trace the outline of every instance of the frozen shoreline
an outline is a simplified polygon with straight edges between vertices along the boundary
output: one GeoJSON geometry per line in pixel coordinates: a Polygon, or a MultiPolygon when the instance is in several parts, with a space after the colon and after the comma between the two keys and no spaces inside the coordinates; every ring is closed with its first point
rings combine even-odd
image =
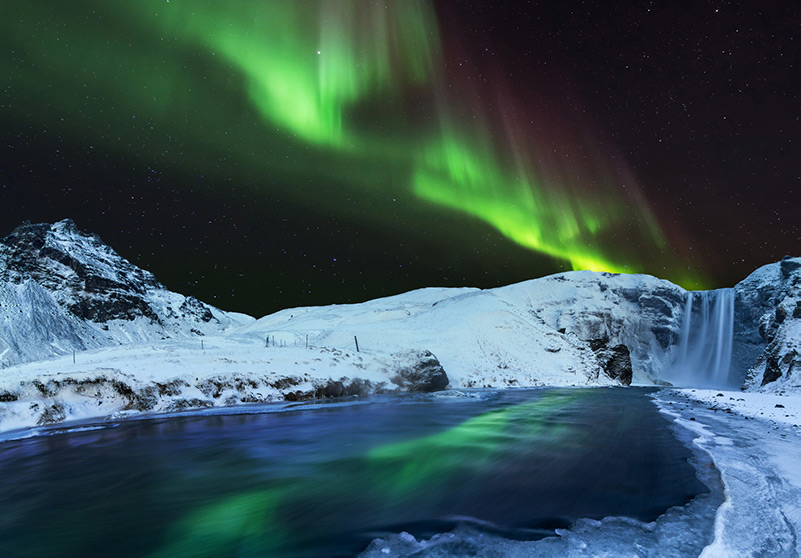
{"type": "Polygon", "coordinates": [[[676,423],[695,434],[694,443],[708,453],[720,473],[726,499],[716,512],[714,541],[699,555],[706,558],[749,556],[798,556],[799,546],[797,535],[801,530],[801,443],[797,420],[801,399],[798,395],[731,392],[715,390],[682,389],[664,391],[656,395],[655,400],[661,411],[674,419],[676,423]]]}

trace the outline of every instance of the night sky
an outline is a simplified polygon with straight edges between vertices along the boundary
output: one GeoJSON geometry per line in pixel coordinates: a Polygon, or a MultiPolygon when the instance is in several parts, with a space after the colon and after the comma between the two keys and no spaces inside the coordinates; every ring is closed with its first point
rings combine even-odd
{"type": "Polygon", "coordinates": [[[169,288],[225,308],[260,315],[285,307],[361,301],[426,286],[497,286],[574,268],[649,273],[693,289],[731,286],[759,266],[801,252],[801,8],[796,0],[756,2],[557,2],[426,0],[136,0],[37,1],[3,2],[0,43],[0,237],[24,221],[52,222],[69,216],[83,230],[96,233],[123,256],[153,273],[169,288]]]}

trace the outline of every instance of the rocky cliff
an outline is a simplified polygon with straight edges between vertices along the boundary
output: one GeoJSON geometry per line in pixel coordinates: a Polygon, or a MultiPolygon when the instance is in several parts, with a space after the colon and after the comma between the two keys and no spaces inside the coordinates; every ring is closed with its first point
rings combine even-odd
{"type": "Polygon", "coordinates": [[[801,388],[801,258],[788,257],[779,262],[763,266],[735,287],[739,310],[735,324],[735,337],[740,347],[739,361],[735,361],[735,365],[748,368],[744,388],[751,390],[765,390],[772,391],[801,388]]]}

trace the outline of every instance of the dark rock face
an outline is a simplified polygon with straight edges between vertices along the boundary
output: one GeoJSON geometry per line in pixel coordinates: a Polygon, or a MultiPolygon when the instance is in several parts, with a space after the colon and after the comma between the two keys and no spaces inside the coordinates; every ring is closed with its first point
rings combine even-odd
{"type": "Polygon", "coordinates": [[[685,303],[683,293],[677,289],[657,288],[649,292],[644,293],[639,297],[637,302],[639,307],[650,323],[650,330],[660,347],[664,350],[678,342],[678,333],[676,329],[676,316],[685,303]]]}
{"type": "Polygon", "coordinates": [[[351,380],[346,384],[346,377],[341,380],[329,380],[316,386],[315,389],[306,392],[298,390],[285,392],[283,396],[285,401],[296,402],[342,398],[345,397],[361,397],[376,394],[385,393],[392,390],[385,389],[385,382],[379,382],[377,383],[359,378],[355,378],[351,380]]]}
{"type": "Polygon", "coordinates": [[[801,269],[801,261],[799,261],[790,257],[785,257],[780,263],[780,268],[782,276],[785,279],[789,278],[792,273],[800,269],[801,269]]]}
{"type": "MultiPolygon", "coordinates": [[[[159,314],[148,301],[146,294],[164,288],[151,273],[137,267],[118,255],[96,235],[81,232],[71,220],[67,219],[54,224],[23,224],[0,241],[0,280],[15,284],[31,280],[53,294],[61,306],[80,319],[96,323],[104,323],[114,319],[129,320],[144,317],[154,323],[162,323],[159,314]]],[[[179,308],[184,314],[207,323],[214,319],[209,308],[190,296],[179,308]]]]}
{"type": "Polygon", "coordinates": [[[399,362],[395,376],[390,380],[403,389],[410,391],[431,392],[445,389],[449,383],[449,378],[437,358],[430,351],[425,350],[421,351],[407,351],[393,355],[399,362]]]}
{"type": "Polygon", "coordinates": [[[768,348],[768,353],[764,372],[762,378],[761,387],[776,381],[783,377],[789,377],[795,369],[801,367],[801,356],[797,351],[793,350],[782,353],[780,344],[774,344],[768,348]]]}
{"type": "Polygon", "coordinates": [[[774,382],[779,379],[782,375],[781,371],[778,365],[778,359],[774,356],[772,356],[767,359],[766,366],[761,383],[761,386],[764,386],[769,383],[774,382]]]}
{"type": "Polygon", "coordinates": [[[632,364],[628,347],[624,343],[609,347],[608,340],[602,339],[598,339],[589,341],[590,346],[596,356],[605,375],[627,386],[631,385],[633,372],[632,364]]]}
{"type": "Polygon", "coordinates": [[[101,241],[99,237],[81,232],[71,220],[65,220],[53,225],[45,224],[24,224],[0,241],[4,249],[6,264],[2,272],[5,280],[16,284],[30,278],[51,292],[56,293],[59,300],[70,312],[79,318],[99,323],[114,319],[130,320],[142,316],[156,322],[160,319],[143,297],[148,289],[162,288],[153,275],[127,262],[101,241]]]}
{"type": "Polygon", "coordinates": [[[193,314],[199,317],[202,321],[207,323],[215,319],[213,315],[208,307],[197,299],[189,295],[179,308],[183,314],[193,314]]]}

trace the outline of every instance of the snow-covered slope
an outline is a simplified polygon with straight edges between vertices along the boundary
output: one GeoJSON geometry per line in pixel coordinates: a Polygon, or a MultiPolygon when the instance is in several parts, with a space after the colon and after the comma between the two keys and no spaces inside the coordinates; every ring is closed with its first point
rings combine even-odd
{"type": "Polygon", "coordinates": [[[635,382],[649,382],[659,378],[663,369],[670,359],[670,351],[677,341],[686,291],[668,281],[645,275],[612,274],[582,271],[559,274],[495,289],[496,296],[524,310],[550,328],[567,336],[585,341],[600,340],[611,346],[622,344],[630,350],[635,382]]]}
{"type": "Polygon", "coordinates": [[[253,321],[249,316],[224,312],[194,299],[169,291],[150,273],[135,266],[117,254],[96,236],[80,232],[70,219],[53,224],[22,225],[0,241],[0,369],[20,363],[106,346],[221,333],[230,327],[253,321]]]}
{"type": "Polygon", "coordinates": [[[358,304],[284,310],[236,330],[235,334],[265,338],[269,336],[293,343],[308,338],[315,345],[354,348],[354,335],[363,349],[375,351],[394,351],[404,347],[426,348],[434,353],[447,371],[453,385],[462,387],[609,384],[598,348],[620,347],[631,360],[635,381],[649,382],[656,376],[678,334],[685,291],[671,283],[648,276],[584,272],[569,272],[490,290],[429,288],[358,304]]]}
{"type": "Polygon", "coordinates": [[[355,350],[355,337],[362,351],[384,353],[410,348],[422,348],[432,351],[442,363],[454,387],[475,387],[496,386],[610,383],[601,377],[599,365],[586,345],[569,339],[527,315],[525,311],[499,298],[493,292],[474,289],[424,289],[360,304],[286,310],[266,317],[240,329],[235,333],[262,339],[272,335],[279,341],[293,343],[309,336],[309,342],[316,346],[326,346],[355,350]]]}

